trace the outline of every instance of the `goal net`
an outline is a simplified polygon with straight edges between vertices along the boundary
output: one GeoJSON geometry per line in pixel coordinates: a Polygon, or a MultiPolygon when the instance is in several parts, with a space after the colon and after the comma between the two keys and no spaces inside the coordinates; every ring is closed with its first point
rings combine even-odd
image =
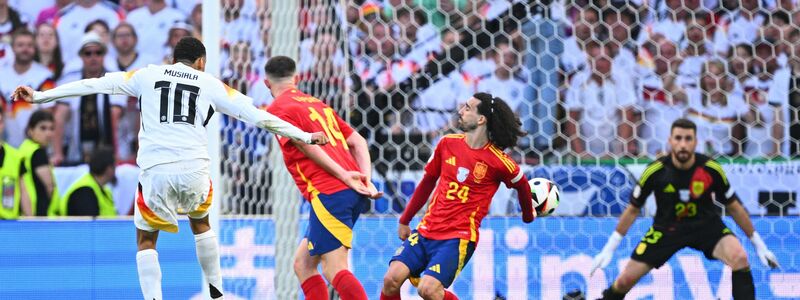
{"type": "MultiPolygon", "coordinates": [[[[255,99],[257,106],[266,107],[273,99],[263,82],[265,60],[274,55],[287,55],[298,60],[299,89],[326,102],[369,141],[374,181],[386,196],[375,201],[355,226],[352,269],[373,300],[378,297],[389,260],[400,243],[396,235],[397,219],[422,175],[422,169],[441,135],[457,131],[452,124],[459,106],[476,92],[488,92],[503,99],[517,111],[527,135],[509,153],[526,171],[527,176],[553,179],[563,192],[556,215],[523,225],[513,192],[501,188],[481,229],[481,242],[468,265],[451,288],[461,299],[558,299],[571,290],[580,290],[593,300],[612,282],[651,223],[646,217],[636,222],[607,269],[590,276],[591,257],[600,251],[647,163],[669,151],[667,140],[671,122],[683,116],[697,123],[698,151],[717,158],[769,247],[776,253],[784,268],[772,272],[761,266],[749,242],[730,218],[726,220],[748,250],[759,299],[800,298],[800,268],[797,264],[797,176],[800,133],[798,117],[800,65],[800,16],[793,1],[699,1],[645,0],[641,1],[397,0],[302,0],[298,1],[235,0],[222,2],[220,26],[223,81],[255,99]]],[[[303,296],[292,269],[292,256],[305,231],[308,209],[285,168],[272,134],[222,116],[220,138],[221,193],[215,195],[221,209],[220,234],[224,287],[231,299],[295,299],[303,296]]],[[[685,249],[635,287],[628,299],[730,299],[730,269],[685,249]]],[[[416,299],[415,289],[407,283],[403,288],[403,299],[416,299]]],[[[650,200],[644,214],[652,217],[656,207],[650,200]]]]}

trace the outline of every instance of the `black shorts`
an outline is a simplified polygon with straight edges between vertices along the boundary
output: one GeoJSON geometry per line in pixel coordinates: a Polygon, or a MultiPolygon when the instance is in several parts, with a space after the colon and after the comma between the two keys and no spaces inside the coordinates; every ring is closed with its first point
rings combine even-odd
{"type": "Polygon", "coordinates": [[[651,227],[641,241],[634,250],[631,257],[634,260],[645,263],[657,269],[666,262],[677,252],[685,247],[689,247],[703,252],[708,259],[714,260],[713,251],[719,240],[726,235],[733,234],[729,228],[720,220],[715,220],[706,222],[701,226],[693,226],[693,228],[679,228],[670,230],[669,228],[661,228],[655,225],[651,227]]]}

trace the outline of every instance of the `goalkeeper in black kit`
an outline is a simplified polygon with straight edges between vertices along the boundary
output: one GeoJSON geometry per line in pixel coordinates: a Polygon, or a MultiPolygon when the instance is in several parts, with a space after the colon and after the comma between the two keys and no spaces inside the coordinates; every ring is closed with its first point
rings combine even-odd
{"type": "Polygon", "coordinates": [[[631,259],[610,287],[603,292],[603,299],[623,299],[628,291],[646,274],[653,268],[659,268],[675,253],[686,246],[703,252],[708,259],[720,260],[732,269],[732,293],[734,300],[755,299],[755,289],[746,252],[740,242],[723,222],[717,211],[713,200],[723,204],[727,212],[750,239],[762,263],[773,268],[779,267],[777,260],[754,229],[748,214],[732,189],[720,164],[705,155],[694,153],[697,145],[695,123],[685,119],[678,119],[672,124],[669,142],[671,149],[670,155],[658,159],[646,168],[632,195],[630,204],[620,217],[617,227],[600,253],[594,259],[591,273],[610,264],[613,253],[632,224],[651,193],[655,195],[657,209],[653,224],[632,253],[631,259]]]}

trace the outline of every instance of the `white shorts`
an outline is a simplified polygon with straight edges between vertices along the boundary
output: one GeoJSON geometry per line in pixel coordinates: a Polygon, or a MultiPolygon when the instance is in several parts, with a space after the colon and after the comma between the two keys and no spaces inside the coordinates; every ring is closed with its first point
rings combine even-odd
{"type": "Polygon", "coordinates": [[[134,217],[135,226],[139,229],[152,232],[157,230],[161,230],[176,233],[178,229],[178,214],[185,214],[194,219],[200,219],[206,217],[212,201],[213,189],[211,185],[209,170],[209,161],[202,159],[192,160],[158,165],[142,171],[139,177],[139,184],[135,201],[136,203],[134,217]]]}

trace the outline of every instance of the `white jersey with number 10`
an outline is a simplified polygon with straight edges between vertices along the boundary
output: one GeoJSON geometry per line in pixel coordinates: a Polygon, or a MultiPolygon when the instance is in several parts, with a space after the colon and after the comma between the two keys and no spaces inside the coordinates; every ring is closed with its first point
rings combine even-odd
{"type": "Polygon", "coordinates": [[[104,77],[73,82],[48,91],[34,93],[34,102],[47,102],[60,98],[93,93],[120,94],[138,98],[141,114],[141,128],[139,132],[139,147],[137,162],[142,169],[147,169],[155,165],[193,159],[208,159],[206,126],[215,111],[220,112],[267,129],[278,134],[310,143],[311,135],[280,119],[252,105],[252,99],[227,86],[211,75],[181,63],[170,65],[152,65],[136,71],[107,73],[104,77]]]}

